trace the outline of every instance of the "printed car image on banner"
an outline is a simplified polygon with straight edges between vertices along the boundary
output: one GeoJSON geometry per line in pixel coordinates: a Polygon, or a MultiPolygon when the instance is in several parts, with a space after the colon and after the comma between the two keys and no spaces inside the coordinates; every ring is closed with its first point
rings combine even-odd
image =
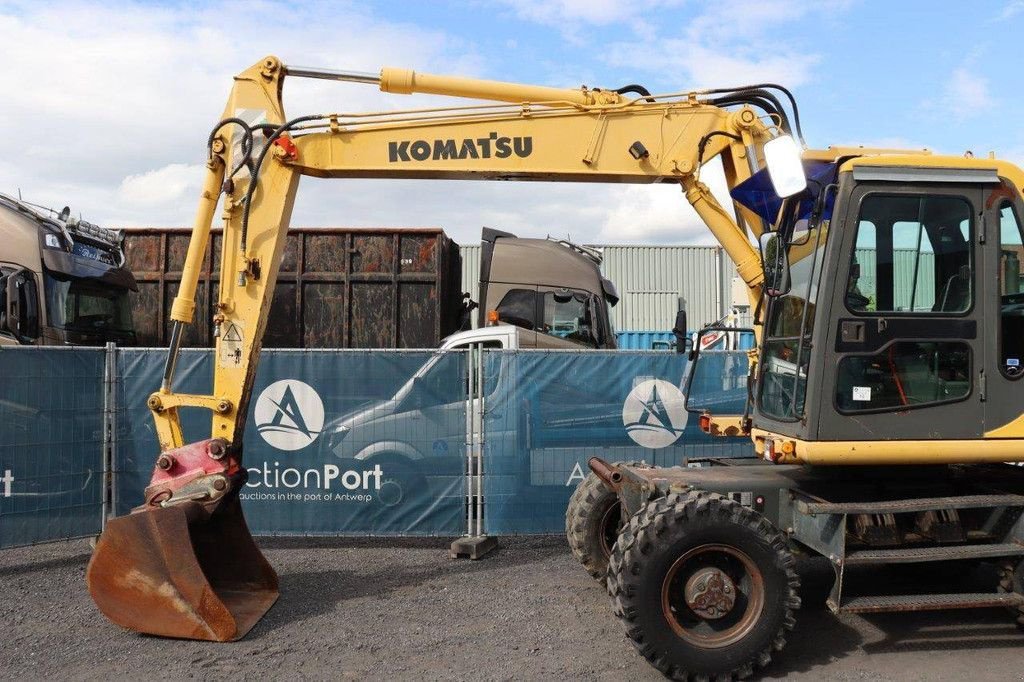
{"type": "MultiPolygon", "coordinates": [[[[467,406],[466,352],[402,351],[267,351],[262,354],[245,435],[243,460],[250,478],[241,494],[249,526],[255,534],[367,534],[456,535],[464,532],[467,406]]],[[[668,352],[601,352],[485,351],[483,401],[473,409],[483,409],[486,530],[494,534],[561,532],[568,496],[588,472],[586,461],[595,454],[611,461],[643,460],[660,465],[681,464],[694,457],[750,456],[748,439],[713,439],[701,433],[685,407],[687,356],[668,352]]],[[[116,453],[119,514],[139,504],[158,449],[151,418],[141,399],[159,385],[165,355],[160,351],[119,351],[123,414],[116,453]]],[[[701,406],[718,414],[742,412],[745,398],[746,353],[703,354],[692,386],[701,406]]],[[[175,391],[204,393],[212,384],[212,364],[208,351],[184,351],[178,363],[175,391]]],[[[210,416],[199,409],[181,413],[186,442],[208,437],[210,416]]]]}
{"type": "MultiPolygon", "coordinates": [[[[519,533],[562,533],[566,506],[575,487],[589,472],[587,461],[595,455],[609,462],[642,461],[659,466],[685,465],[689,459],[716,457],[750,457],[753,451],[748,438],[712,438],[699,430],[696,418],[686,410],[687,355],[667,352],[591,351],[576,353],[486,351],[484,479],[487,533],[497,535],[519,533]]],[[[690,410],[708,410],[714,414],[743,414],[748,364],[745,352],[702,352],[691,386],[690,410]]]]}
{"type": "MultiPolygon", "coordinates": [[[[240,494],[249,526],[254,534],[348,534],[457,535],[462,532],[464,515],[465,353],[436,353],[429,351],[299,351],[269,350],[262,353],[246,430],[243,459],[250,478],[240,494]]],[[[141,492],[149,479],[157,447],[150,414],[138,399],[158,387],[165,355],[149,351],[125,350],[119,355],[124,411],[127,434],[119,440],[116,456],[121,468],[118,483],[119,514],[141,502],[141,492]]],[[[177,367],[175,391],[204,393],[212,384],[212,357],[208,351],[183,351],[177,367]]],[[[186,442],[208,437],[210,417],[197,409],[181,414],[186,442]]]]}

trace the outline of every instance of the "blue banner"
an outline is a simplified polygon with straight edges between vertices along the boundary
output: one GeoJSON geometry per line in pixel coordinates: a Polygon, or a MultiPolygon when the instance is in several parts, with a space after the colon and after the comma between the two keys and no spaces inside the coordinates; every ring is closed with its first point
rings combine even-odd
{"type": "MultiPolygon", "coordinates": [[[[250,477],[241,495],[247,520],[254,535],[343,535],[347,534],[458,535],[464,530],[464,452],[466,416],[465,353],[438,353],[427,351],[336,350],[322,351],[267,350],[262,353],[248,416],[243,458],[250,477]]],[[[124,350],[119,352],[123,413],[119,423],[123,426],[116,453],[119,514],[139,504],[159,450],[145,397],[159,386],[166,353],[149,350],[124,350]]],[[[212,354],[208,351],[183,351],[177,366],[174,390],[185,393],[208,393],[212,386],[212,354]]],[[[210,437],[210,413],[192,409],[181,414],[186,443],[210,437]]]]}
{"type": "Polygon", "coordinates": [[[103,423],[104,351],[100,349],[0,347],[0,533],[0,548],[98,534],[100,530],[104,489],[103,476],[103,423]]]}
{"type": "MultiPolygon", "coordinates": [[[[486,533],[491,535],[563,532],[565,509],[573,489],[588,474],[587,460],[594,455],[609,461],[642,461],[659,466],[683,465],[693,458],[752,456],[752,446],[748,438],[712,438],[699,430],[696,416],[686,411],[687,355],[667,352],[591,351],[577,353],[533,351],[524,352],[486,351],[486,361],[484,475],[486,533]]],[[[715,414],[742,414],[746,396],[746,352],[702,353],[693,385],[694,402],[715,414]]]]}
{"type": "MultiPolygon", "coordinates": [[[[249,524],[254,534],[351,534],[456,535],[464,532],[467,416],[466,352],[328,350],[324,351],[266,350],[261,356],[244,442],[244,460],[250,478],[241,495],[249,524]]],[[[712,438],[702,433],[684,406],[688,365],[686,355],[663,352],[494,351],[484,353],[484,449],[486,532],[493,534],[561,532],[568,496],[588,472],[586,461],[595,454],[609,461],[642,461],[663,466],[684,464],[691,458],[751,456],[749,439],[712,438]]],[[[162,351],[119,350],[122,410],[116,456],[118,514],[140,503],[158,448],[145,397],[159,386],[165,356],[162,351]]],[[[744,352],[704,352],[693,380],[694,404],[717,414],[740,414],[744,407],[747,360],[744,352]]],[[[177,366],[175,391],[206,394],[212,385],[212,355],[207,351],[183,351],[177,366]]],[[[210,437],[210,415],[201,409],[181,413],[186,443],[210,437]]]]}

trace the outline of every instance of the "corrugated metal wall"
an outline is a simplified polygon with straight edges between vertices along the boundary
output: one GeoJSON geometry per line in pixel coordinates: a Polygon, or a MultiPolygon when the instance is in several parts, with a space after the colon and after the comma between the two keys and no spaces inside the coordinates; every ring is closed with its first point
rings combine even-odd
{"type": "MultiPolygon", "coordinates": [[[[736,273],[735,268],[719,247],[707,246],[661,246],[597,245],[603,252],[602,273],[615,283],[621,298],[620,302],[612,311],[612,322],[617,331],[666,331],[672,328],[681,298],[688,312],[688,327],[696,329],[719,319],[731,305],[731,282],[736,273]]],[[[480,246],[476,245],[460,246],[462,259],[462,287],[478,301],[480,246]]]]}
{"type": "MultiPolygon", "coordinates": [[[[914,269],[917,253],[916,249],[898,248],[894,250],[893,272],[895,278],[894,289],[894,307],[898,310],[909,310],[914,282],[914,269]]],[[[935,258],[933,252],[922,252],[919,259],[914,307],[919,310],[931,308],[937,301],[935,287],[935,258]]],[[[875,249],[856,249],[857,262],[860,266],[860,276],[858,287],[862,294],[873,298],[876,291],[877,267],[875,249]]]]}
{"type": "Polygon", "coordinates": [[[731,304],[731,281],[736,271],[720,248],[700,246],[609,246],[604,248],[603,273],[617,285],[622,301],[612,310],[613,324],[617,330],[669,330],[674,324],[677,310],[684,305],[688,315],[688,327],[696,329],[719,319],[731,304]]]}

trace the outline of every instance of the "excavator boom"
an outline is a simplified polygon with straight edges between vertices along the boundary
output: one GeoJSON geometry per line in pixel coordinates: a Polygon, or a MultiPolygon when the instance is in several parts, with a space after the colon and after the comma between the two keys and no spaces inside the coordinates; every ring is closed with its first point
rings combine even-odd
{"type": "Polygon", "coordinates": [[[737,186],[765,165],[767,145],[785,141],[786,116],[760,88],[654,96],[635,85],[619,90],[553,88],[423,74],[386,68],[379,76],[285,66],[270,56],[238,76],[222,118],[210,133],[205,179],[178,292],[171,310],[173,329],[162,385],[148,400],[161,450],[143,503],[129,515],[112,520],[100,540],[86,576],[96,605],[114,622],[137,631],[166,636],[224,641],[241,637],[277,599],[277,579],[246,529],[237,494],[245,482],[242,438],[259,353],[299,177],[473,179],[676,184],[735,263],[755,305],[760,299],[763,276],[758,253],[751,241],[765,229],[758,215],[740,206],[736,216],[721,206],[699,178],[702,164],[720,157],[729,186],[737,186]],[[360,114],[318,114],[286,119],[280,97],[285,74],[378,84],[382,90],[395,93],[421,92],[484,100],[467,106],[360,114]],[[175,365],[184,326],[193,322],[198,279],[218,203],[225,218],[219,296],[213,319],[216,337],[214,384],[211,395],[182,395],[173,390],[175,365]],[[210,439],[186,445],[178,413],[185,407],[208,409],[212,414],[210,439]]]}

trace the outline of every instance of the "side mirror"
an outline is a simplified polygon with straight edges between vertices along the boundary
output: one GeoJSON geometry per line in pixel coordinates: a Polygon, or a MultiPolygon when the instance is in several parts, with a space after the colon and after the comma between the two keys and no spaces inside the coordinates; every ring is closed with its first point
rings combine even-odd
{"type": "Polygon", "coordinates": [[[690,340],[687,334],[687,314],[685,310],[678,310],[675,322],[672,332],[676,340],[676,352],[683,353],[687,351],[687,342],[690,340]]]}
{"type": "Polygon", "coordinates": [[[767,297],[779,297],[789,292],[791,283],[788,256],[785,241],[778,232],[764,232],[760,238],[760,245],[764,278],[764,292],[767,297]]]}
{"type": "Polygon", "coordinates": [[[763,149],[765,160],[772,183],[777,195],[782,198],[794,195],[804,190],[807,185],[799,147],[793,138],[788,135],[782,135],[765,143],[763,149]]]}

